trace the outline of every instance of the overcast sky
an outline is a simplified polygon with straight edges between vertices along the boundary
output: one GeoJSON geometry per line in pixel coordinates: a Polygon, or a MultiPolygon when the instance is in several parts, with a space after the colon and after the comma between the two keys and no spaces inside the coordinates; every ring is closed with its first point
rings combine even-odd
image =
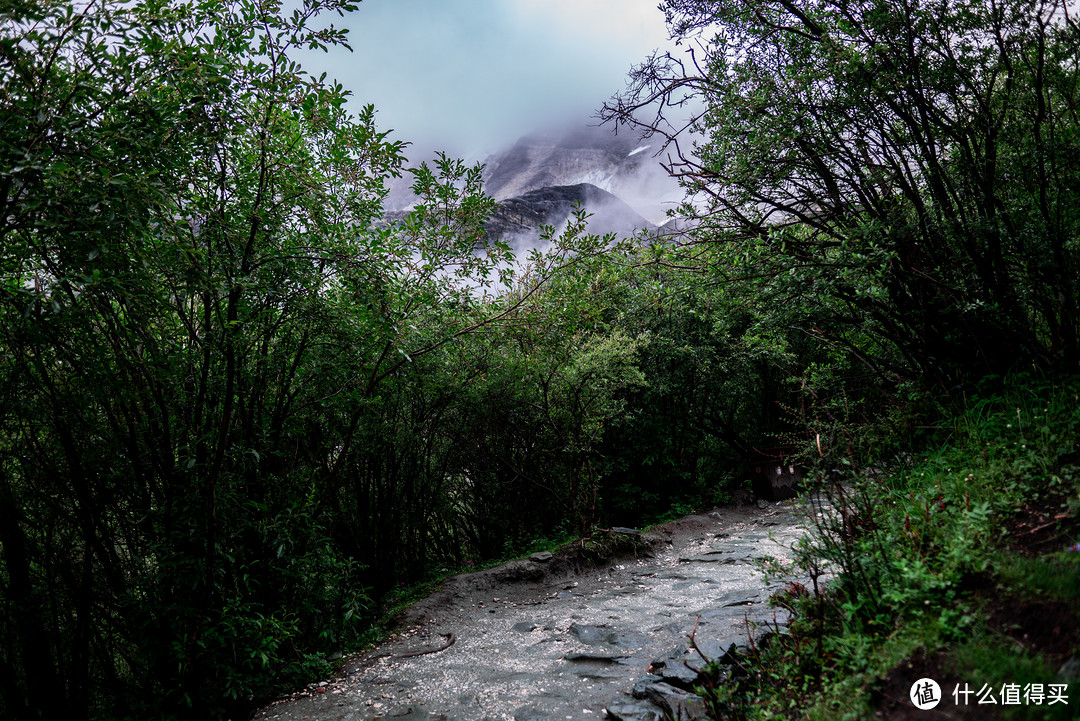
{"type": "Polygon", "coordinates": [[[301,61],[312,73],[326,72],[354,93],[354,103],[375,103],[380,129],[394,129],[396,138],[415,142],[419,147],[444,149],[454,154],[477,157],[507,145],[524,133],[572,118],[588,119],[610,95],[624,88],[627,71],[656,48],[668,45],[665,24],[656,0],[363,0],[358,10],[344,19],[333,17],[334,25],[350,27],[351,54],[344,50],[302,56],[301,61]]]}

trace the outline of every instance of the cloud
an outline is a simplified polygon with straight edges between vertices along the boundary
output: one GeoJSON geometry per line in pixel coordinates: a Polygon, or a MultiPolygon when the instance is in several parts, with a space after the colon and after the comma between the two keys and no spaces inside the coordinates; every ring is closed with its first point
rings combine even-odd
{"type": "Polygon", "coordinates": [[[574,118],[584,121],[613,93],[623,88],[627,71],[667,39],[662,15],[655,7],[656,0],[368,0],[345,19],[354,53],[306,54],[301,61],[314,72],[326,72],[354,93],[356,103],[374,102],[380,127],[396,129],[395,136],[430,147],[439,146],[457,154],[482,156],[535,129],[574,118]]]}
{"type": "Polygon", "coordinates": [[[510,4],[520,21],[532,25],[539,24],[548,25],[555,33],[568,37],[577,37],[623,50],[648,51],[668,42],[662,14],[657,8],[656,0],[510,0],[510,4]]]}

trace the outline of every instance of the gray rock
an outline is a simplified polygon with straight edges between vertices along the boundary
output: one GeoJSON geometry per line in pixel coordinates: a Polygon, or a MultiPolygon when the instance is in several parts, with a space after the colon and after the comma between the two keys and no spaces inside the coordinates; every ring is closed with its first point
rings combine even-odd
{"type": "Polygon", "coordinates": [[[601,645],[614,642],[617,632],[612,629],[582,624],[572,623],[569,629],[569,633],[577,638],[583,643],[590,645],[601,645]]]}
{"type": "Polygon", "coordinates": [[[653,229],[657,227],[645,219],[615,195],[588,183],[579,183],[574,185],[550,185],[502,200],[495,206],[484,225],[487,236],[494,240],[503,240],[517,247],[524,247],[525,243],[538,237],[541,225],[558,225],[571,216],[575,203],[579,203],[590,212],[590,231],[601,234],[612,232],[621,237],[631,237],[641,228],[653,229]]]}
{"type": "Polygon", "coordinates": [[[387,715],[388,718],[405,720],[410,721],[428,721],[430,717],[427,711],[416,706],[411,705],[390,710],[387,715]]]}
{"type": "MultiPolygon", "coordinates": [[[[687,666],[686,661],[690,657],[683,653],[659,658],[652,662],[652,671],[654,675],[658,676],[657,681],[664,681],[685,690],[690,691],[698,681],[698,670],[687,666]]],[[[636,683],[641,684],[650,677],[646,677],[636,683]]],[[[637,690],[637,684],[633,687],[637,690]]]]}
{"type": "Polygon", "coordinates": [[[763,499],[759,499],[755,502],[758,508],[764,510],[769,508],[769,503],[763,499]]]}
{"type": "Polygon", "coordinates": [[[749,589],[743,589],[730,592],[713,600],[708,609],[699,612],[706,618],[705,614],[710,613],[713,615],[730,615],[731,612],[725,612],[721,609],[728,609],[736,607],[748,606],[758,602],[761,594],[749,589]]]}
{"type": "MultiPolygon", "coordinates": [[[[728,664],[713,665],[710,672],[710,665],[701,657],[695,654],[687,657],[686,665],[698,672],[699,678],[708,672],[714,679],[722,682],[733,676],[740,667],[728,664]]],[[[734,659],[736,654],[732,654],[728,659],[734,659]]]]}
{"type": "Polygon", "coordinates": [[[663,678],[657,674],[651,673],[640,678],[632,687],[631,694],[635,699],[643,699],[647,698],[646,688],[652,685],[663,682],[663,678]]]}
{"type": "Polygon", "coordinates": [[[514,721],[542,721],[550,716],[535,706],[517,708],[514,713],[514,721]]]}
{"type": "Polygon", "coordinates": [[[533,554],[529,557],[532,561],[540,563],[547,562],[553,558],[553,554],[549,552],[546,551],[542,552],[538,552],[533,554]]]}
{"type": "Polygon", "coordinates": [[[660,707],[664,714],[664,718],[677,719],[681,721],[693,721],[707,718],[707,712],[704,701],[701,697],[661,681],[662,682],[640,683],[634,687],[634,694],[636,698],[648,700],[660,707]]]}
{"type": "Polygon", "coordinates": [[[704,609],[699,612],[701,622],[713,621],[718,619],[721,621],[743,621],[745,614],[743,610],[734,609],[729,607],[714,608],[704,609]]]}
{"type": "Polygon", "coordinates": [[[641,645],[646,640],[642,634],[634,632],[621,632],[607,627],[573,623],[569,629],[570,634],[574,636],[581,642],[587,645],[602,646],[609,646],[621,649],[635,648],[641,645]]]}
{"type": "Polygon", "coordinates": [[[749,543],[741,539],[734,541],[728,541],[711,546],[709,553],[722,553],[743,556],[750,556],[759,549],[753,543],[749,543]]]}
{"type": "Polygon", "coordinates": [[[728,565],[736,563],[737,559],[731,557],[727,557],[714,553],[713,554],[692,556],[690,557],[682,557],[678,559],[678,563],[716,563],[728,565]]]}
{"type": "Polygon", "coordinates": [[[623,535],[640,536],[641,534],[640,530],[626,527],[612,527],[610,532],[623,535]]]}
{"type": "Polygon", "coordinates": [[[664,656],[653,660],[652,665],[653,675],[644,677],[638,683],[639,685],[647,680],[658,681],[665,681],[673,685],[690,691],[698,679],[699,674],[697,669],[689,667],[686,662],[689,658],[686,646],[678,646],[664,656]]]}
{"type": "Polygon", "coordinates": [[[613,701],[605,707],[609,718],[615,721],[664,721],[664,715],[660,708],[648,700],[644,700],[620,698],[613,701]]]}
{"type": "Polygon", "coordinates": [[[571,662],[593,662],[610,664],[611,663],[617,663],[628,657],[624,655],[611,655],[584,653],[572,653],[564,655],[564,660],[571,662]]]}
{"type": "Polygon", "coordinates": [[[513,631],[517,632],[528,633],[540,627],[537,624],[530,622],[520,622],[513,625],[512,628],[513,631]]]}
{"type": "Polygon", "coordinates": [[[686,653],[688,648],[686,644],[680,644],[671,649],[668,653],[663,656],[658,657],[653,660],[653,665],[658,665],[662,666],[667,665],[682,657],[686,653]]]}
{"type": "Polygon", "coordinates": [[[692,576],[685,575],[685,573],[674,571],[666,571],[656,574],[657,579],[670,580],[689,580],[692,576]]]}
{"type": "Polygon", "coordinates": [[[490,571],[491,577],[500,583],[516,583],[536,581],[543,579],[546,572],[531,561],[520,560],[507,563],[490,571]]]}
{"type": "Polygon", "coordinates": [[[741,607],[753,605],[756,601],[753,597],[748,599],[740,599],[728,602],[724,604],[723,608],[728,608],[741,607]]]}
{"type": "MultiPolygon", "coordinates": [[[[703,655],[709,662],[722,664],[734,662],[737,646],[736,642],[730,639],[712,639],[700,638],[695,641],[700,653],[693,651],[689,654],[696,660],[700,660],[703,655]]],[[[686,661],[693,663],[690,658],[686,661]]]]}
{"type": "Polygon", "coordinates": [[[662,680],[672,685],[685,690],[692,690],[694,686],[698,681],[699,672],[689,666],[681,659],[657,671],[662,680]]]}
{"type": "Polygon", "coordinates": [[[771,608],[764,604],[759,604],[748,613],[749,621],[773,628],[777,626],[782,627],[787,625],[791,622],[792,614],[788,609],[782,608],[771,608]]]}

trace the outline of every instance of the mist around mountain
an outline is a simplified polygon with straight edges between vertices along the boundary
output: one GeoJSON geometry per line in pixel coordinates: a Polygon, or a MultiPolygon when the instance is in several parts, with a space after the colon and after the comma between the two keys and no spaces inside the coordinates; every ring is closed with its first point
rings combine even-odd
{"type": "Polygon", "coordinates": [[[655,230],[656,226],[638,214],[631,207],[614,195],[590,183],[580,183],[573,185],[546,186],[500,201],[485,226],[489,237],[504,240],[517,252],[538,246],[542,226],[554,226],[557,232],[564,227],[578,204],[590,214],[588,229],[590,233],[601,235],[612,233],[621,238],[634,236],[641,230],[655,230]]]}
{"type": "MultiPolygon", "coordinates": [[[[484,158],[484,191],[499,202],[486,226],[490,238],[508,242],[515,250],[523,251],[535,246],[543,226],[564,227],[577,202],[590,214],[588,232],[600,235],[612,233],[621,238],[633,236],[640,230],[655,231],[667,222],[666,212],[682,199],[683,193],[677,182],[661,166],[657,153],[661,142],[624,129],[616,133],[610,126],[583,125],[525,134],[510,147],[484,158]]],[[[386,201],[390,217],[400,216],[415,200],[407,177],[394,184],[386,201]]]]}
{"type": "Polygon", "coordinates": [[[591,125],[554,131],[531,133],[521,138],[510,148],[489,157],[485,163],[485,191],[499,201],[545,187],[590,184],[618,197],[642,217],[655,224],[664,222],[666,210],[682,199],[682,192],[677,183],[661,166],[657,153],[660,149],[660,141],[625,129],[615,133],[611,127],[591,125]]]}

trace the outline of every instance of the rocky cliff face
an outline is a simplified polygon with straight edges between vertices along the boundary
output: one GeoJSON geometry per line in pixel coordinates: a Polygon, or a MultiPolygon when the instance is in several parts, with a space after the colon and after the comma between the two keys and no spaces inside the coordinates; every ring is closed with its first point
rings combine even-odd
{"type": "Polygon", "coordinates": [[[636,213],[654,222],[660,221],[663,214],[662,203],[681,199],[681,193],[676,182],[667,176],[654,155],[659,146],[656,139],[645,139],[627,130],[616,135],[609,127],[587,126],[558,132],[534,133],[521,138],[511,149],[493,155],[486,160],[485,190],[497,200],[515,197],[546,187],[589,184],[618,197],[634,209],[636,213]]]}
{"type": "Polygon", "coordinates": [[[641,229],[653,230],[656,226],[643,218],[619,198],[592,184],[581,183],[568,186],[543,187],[500,202],[486,225],[489,237],[504,240],[518,250],[534,247],[539,237],[541,225],[552,225],[559,231],[571,215],[575,204],[579,204],[593,216],[589,218],[588,232],[600,235],[614,233],[620,237],[629,237],[641,229]]]}

